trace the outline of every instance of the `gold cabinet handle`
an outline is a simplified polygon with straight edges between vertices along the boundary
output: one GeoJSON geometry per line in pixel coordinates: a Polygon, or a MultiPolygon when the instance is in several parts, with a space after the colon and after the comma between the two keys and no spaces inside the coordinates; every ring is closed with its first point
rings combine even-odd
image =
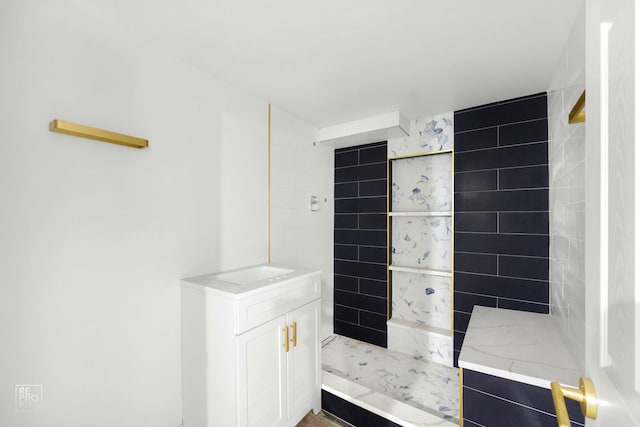
{"type": "Polygon", "coordinates": [[[292,325],[293,333],[293,337],[292,342],[294,347],[298,346],[297,345],[297,323],[295,322],[294,321],[292,325]]]}
{"type": "Polygon", "coordinates": [[[289,327],[287,326],[286,325],[283,329],[283,331],[285,335],[284,343],[283,345],[285,349],[285,352],[289,352],[289,327]]]}
{"type": "Polygon", "coordinates": [[[580,403],[581,409],[584,416],[595,420],[597,416],[597,399],[593,382],[589,378],[581,377],[579,383],[579,388],[564,386],[555,381],[551,382],[551,391],[559,427],[570,427],[570,422],[564,398],[568,398],[580,403]]]}

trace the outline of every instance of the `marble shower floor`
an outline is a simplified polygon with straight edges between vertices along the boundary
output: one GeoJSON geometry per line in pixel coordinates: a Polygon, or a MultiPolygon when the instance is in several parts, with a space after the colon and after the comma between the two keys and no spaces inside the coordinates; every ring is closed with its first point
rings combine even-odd
{"type": "Polygon", "coordinates": [[[333,336],[324,341],[322,352],[323,389],[333,394],[403,426],[451,426],[459,424],[459,370],[436,363],[417,360],[407,355],[341,336],[333,336]]]}

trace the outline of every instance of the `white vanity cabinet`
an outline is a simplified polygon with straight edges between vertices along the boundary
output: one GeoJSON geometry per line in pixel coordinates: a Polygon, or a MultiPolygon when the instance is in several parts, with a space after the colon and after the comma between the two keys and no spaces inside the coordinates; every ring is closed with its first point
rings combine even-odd
{"type": "Polygon", "coordinates": [[[287,272],[263,280],[258,273],[257,279],[234,284],[228,272],[182,280],[183,418],[184,427],[240,426],[294,426],[311,410],[320,411],[321,372],[320,367],[320,271],[285,268],[287,272]],[[229,281],[219,283],[220,276],[229,281]]]}

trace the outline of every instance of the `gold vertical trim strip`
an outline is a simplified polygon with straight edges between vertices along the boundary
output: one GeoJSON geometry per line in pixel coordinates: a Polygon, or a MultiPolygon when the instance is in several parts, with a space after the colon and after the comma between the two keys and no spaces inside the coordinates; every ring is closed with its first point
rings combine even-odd
{"type": "Polygon", "coordinates": [[[463,419],[464,421],[463,414],[463,369],[459,367],[459,409],[460,413],[459,418],[459,427],[463,427],[463,419]]]}
{"type": "Polygon", "coordinates": [[[148,147],[148,140],[127,135],[87,126],[56,119],[49,123],[49,130],[52,132],[61,133],[74,136],[101,141],[134,148],[144,148],[148,147]]]}
{"type": "Polygon", "coordinates": [[[268,219],[268,235],[267,262],[270,263],[271,261],[271,105],[269,102],[268,107],[268,219]]]}

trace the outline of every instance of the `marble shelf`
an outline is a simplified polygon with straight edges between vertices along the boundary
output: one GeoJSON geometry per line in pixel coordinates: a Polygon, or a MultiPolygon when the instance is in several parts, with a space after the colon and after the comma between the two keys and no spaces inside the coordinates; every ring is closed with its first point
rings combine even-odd
{"type": "Polygon", "coordinates": [[[452,216],[452,213],[450,211],[442,212],[432,212],[418,211],[414,212],[408,211],[391,211],[388,212],[389,216],[415,217],[421,217],[419,216],[429,217],[433,217],[452,216]]]}
{"type": "Polygon", "coordinates": [[[394,271],[398,271],[410,273],[425,274],[438,276],[445,277],[451,277],[451,271],[446,271],[433,269],[414,267],[410,267],[398,265],[390,265],[388,270],[394,271]]]}
{"type": "Polygon", "coordinates": [[[557,381],[562,384],[575,387],[578,383],[581,371],[574,360],[562,336],[557,318],[551,315],[503,309],[475,306],[472,313],[459,358],[459,367],[549,389],[551,381],[557,381]]]}

